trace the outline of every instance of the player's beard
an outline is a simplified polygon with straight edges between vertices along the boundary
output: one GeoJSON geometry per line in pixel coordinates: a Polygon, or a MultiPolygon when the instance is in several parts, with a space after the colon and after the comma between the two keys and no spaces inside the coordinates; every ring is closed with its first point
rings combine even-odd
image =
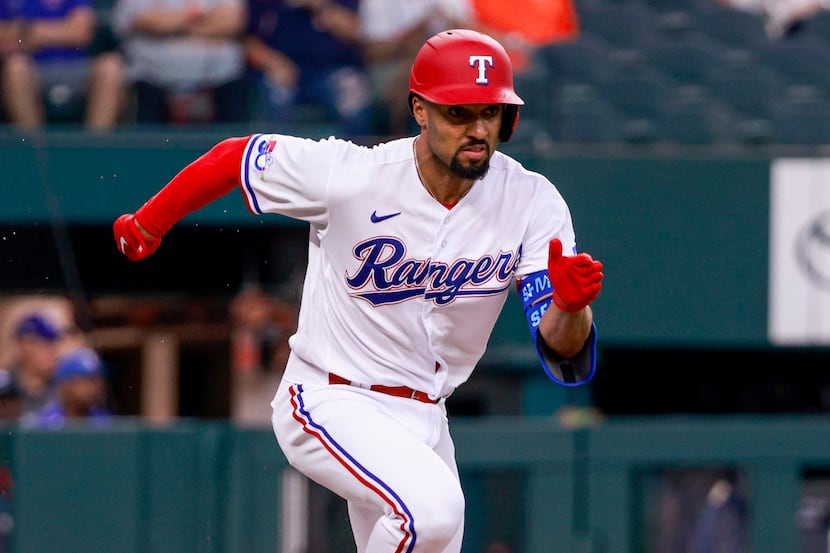
{"type": "MultiPolygon", "coordinates": [[[[464,179],[477,180],[483,178],[489,170],[490,155],[488,155],[478,163],[465,166],[460,162],[458,152],[451,160],[449,168],[452,173],[464,179]]],[[[468,145],[482,144],[487,146],[489,154],[489,146],[485,141],[470,144],[468,145]]]]}

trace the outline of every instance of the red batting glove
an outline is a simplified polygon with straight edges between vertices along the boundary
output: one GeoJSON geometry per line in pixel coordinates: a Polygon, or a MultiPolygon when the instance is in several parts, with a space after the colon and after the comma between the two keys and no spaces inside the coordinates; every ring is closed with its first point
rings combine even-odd
{"type": "Polygon", "coordinates": [[[161,242],[161,237],[150,238],[141,232],[136,223],[134,214],[123,214],[113,224],[114,235],[115,241],[119,251],[132,261],[137,261],[145,258],[153,254],[159,246],[161,242]]]}
{"type": "Polygon", "coordinates": [[[578,312],[597,298],[601,289],[602,272],[603,266],[601,262],[594,260],[588,253],[582,253],[572,256],[562,256],[562,242],[557,238],[550,240],[549,249],[548,272],[553,289],[553,302],[564,312],[578,312]]]}

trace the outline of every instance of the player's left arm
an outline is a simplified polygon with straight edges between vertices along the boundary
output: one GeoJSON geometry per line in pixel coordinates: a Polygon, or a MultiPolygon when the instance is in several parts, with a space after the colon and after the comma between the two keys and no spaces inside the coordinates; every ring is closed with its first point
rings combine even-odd
{"type": "Polygon", "coordinates": [[[560,358],[571,358],[577,355],[583,348],[592,330],[593,324],[593,314],[589,305],[575,312],[566,312],[556,308],[554,303],[544,314],[541,318],[538,330],[539,336],[544,342],[544,346],[549,349],[560,358]]]}
{"type": "Polygon", "coordinates": [[[582,350],[592,328],[593,318],[590,305],[598,296],[601,290],[603,275],[603,265],[586,253],[581,253],[571,256],[563,256],[561,242],[557,237],[549,242],[548,275],[552,288],[552,302],[556,309],[548,309],[540,319],[539,332],[546,345],[562,357],[572,357],[582,350]]]}
{"type": "Polygon", "coordinates": [[[562,256],[562,242],[557,237],[549,242],[548,269],[528,275],[517,283],[533,340],[542,365],[547,375],[557,383],[567,386],[577,386],[591,381],[596,367],[596,330],[590,305],[598,296],[603,282],[602,264],[586,253],[562,256]]]}

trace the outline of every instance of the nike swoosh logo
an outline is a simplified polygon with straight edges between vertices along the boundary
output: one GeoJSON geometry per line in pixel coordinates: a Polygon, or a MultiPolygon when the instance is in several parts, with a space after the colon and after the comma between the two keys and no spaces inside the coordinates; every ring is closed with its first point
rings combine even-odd
{"type": "Polygon", "coordinates": [[[401,214],[401,212],[397,212],[389,214],[383,215],[378,215],[376,211],[373,211],[370,218],[372,223],[378,223],[391,218],[397,216],[401,214]]]}

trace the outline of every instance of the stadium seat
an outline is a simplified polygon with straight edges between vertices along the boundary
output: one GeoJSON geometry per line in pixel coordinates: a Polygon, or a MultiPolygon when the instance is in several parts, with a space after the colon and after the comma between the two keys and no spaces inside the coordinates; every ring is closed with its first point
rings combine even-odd
{"type": "Polygon", "coordinates": [[[551,120],[551,134],[557,141],[572,143],[610,143],[623,141],[622,122],[609,104],[600,98],[597,92],[592,85],[566,85],[560,90],[555,99],[555,108],[551,120]]]}
{"type": "Polygon", "coordinates": [[[799,40],[780,40],[771,42],[759,49],[759,58],[762,63],[785,77],[791,84],[806,84],[819,86],[826,89],[830,88],[830,50],[822,43],[815,40],[801,39],[799,40]]]}
{"type": "Polygon", "coordinates": [[[627,75],[621,74],[605,80],[598,88],[601,96],[618,110],[622,114],[629,117],[651,118],[657,114],[668,97],[670,92],[670,87],[663,79],[643,74],[637,74],[627,75]]]}
{"type": "Polygon", "coordinates": [[[826,10],[822,10],[807,20],[802,23],[802,31],[803,37],[824,43],[826,45],[830,45],[830,11],[826,10]]]}
{"type": "Polygon", "coordinates": [[[525,105],[521,108],[523,118],[528,117],[543,120],[548,117],[552,106],[552,100],[553,88],[557,80],[543,62],[535,62],[525,70],[516,74],[514,78],[514,87],[521,98],[525,101],[525,105]]]}
{"type": "Polygon", "coordinates": [[[604,77],[597,84],[619,78],[626,78],[635,77],[647,79],[664,80],[668,77],[649,59],[644,50],[638,49],[616,49],[608,52],[604,77]]]}
{"type": "Polygon", "coordinates": [[[707,71],[718,62],[720,53],[717,46],[704,38],[692,36],[687,36],[678,41],[658,43],[646,50],[645,54],[654,65],[663,73],[679,84],[698,84],[703,80],[707,71]]]}
{"type": "Polygon", "coordinates": [[[580,25],[582,30],[595,34],[606,40],[614,46],[620,48],[631,48],[636,49],[652,39],[655,31],[653,13],[643,4],[632,2],[614,2],[603,4],[598,4],[590,8],[584,9],[580,13],[580,25]]]}
{"type": "Polygon", "coordinates": [[[582,32],[576,40],[554,43],[541,48],[538,53],[538,57],[548,70],[552,81],[556,84],[572,82],[586,82],[591,83],[603,78],[608,70],[608,56],[610,45],[604,40],[589,32],[582,32]]]}
{"type": "Polygon", "coordinates": [[[736,143],[736,132],[729,110],[713,98],[709,96],[704,88],[699,86],[683,86],[677,88],[665,103],[661,112],[660,127],[660,139],[665,142],[683,144],[702,145],[736,143]]]}
{"type": "Polygon", "coordinates": [[[823,145],[830,144],[830,103],[818,90],[812,91],[803,87],[790,87],[783,98],[772,107],[772,139],[775,143],[785,145],[823,145]]]}
{"type": "Polygon", "coordinates": [[[603,82],[599,88],[601,98],[608,102],[617,111],[624,122],[623,127],[624,141],[636,143],[653,142],[659,140],[659,125],[661,118],[661,112],[665,103],[669,96],[671,89],[663,79],[641,74],[624,75],[620,74],[603,82]]]}
{"type": "Polygon", "coordinates": [[[692,11],[686,11],[676,10],[672,11],[657,12],[654,17],[655,25],[655,37],[663,41],[667,41],[671,42],[684,40],[690,37],[700,34],[697,21],[696,13],[692,11]]]}
{"type": "Polygon", "coordinates": [[[746,144],[763,144],[771,141],[771,107],[782,98],[785,87],[785,82],[780,75],[759,63],[752,52],[735,50],[726,55],[706,73],[702,84],[713,98],[728,107],[732,112],[737,140],[746,144]]]}
{"type": "Polygon", "coordinates": [[[761,17],[739,9],[718,8],[698,12],[697,19],[700,30],[713,39],[723,44],[725,48],[752,49],[762,47],[770,42],[761,17]]]}
{"type": "MultiPolygon", "coordinates": [[[[643,0],[643,2],[654,14],[661,14],[677,12],[694,13],[698,12],[700,9],[700,4],[701,0],[643,0]]],[[[708,1],[712,0],[704,0],[708,1]]]]}

